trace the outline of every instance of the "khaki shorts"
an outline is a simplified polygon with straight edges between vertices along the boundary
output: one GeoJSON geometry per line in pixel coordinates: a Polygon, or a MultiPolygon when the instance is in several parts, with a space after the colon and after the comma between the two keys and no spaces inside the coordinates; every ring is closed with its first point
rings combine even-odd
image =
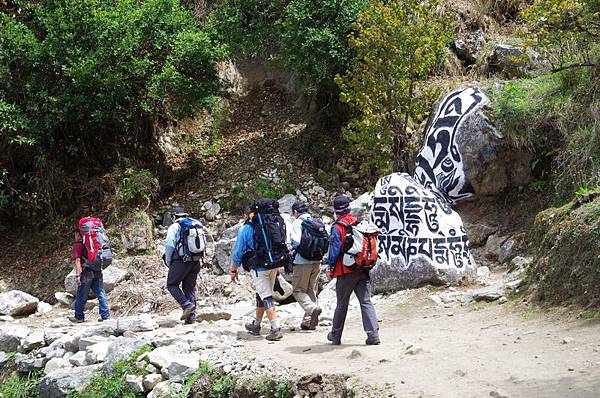
{"type": "Polygon", "coordinates": [[[271,270],[259,271],[251,270],[250,273],[254,283],[256,292],[263,300],[268,297],[272,297],[276,278],[279,269],[273,269],[271,270]]]}

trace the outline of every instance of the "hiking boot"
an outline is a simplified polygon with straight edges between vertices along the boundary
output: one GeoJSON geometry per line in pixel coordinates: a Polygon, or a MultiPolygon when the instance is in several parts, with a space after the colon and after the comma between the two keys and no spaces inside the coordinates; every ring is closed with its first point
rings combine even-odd
{"type": "Polygon", "coordinates": [[[245,324],[245,328],[249,333],[250,334],[254,336],[259,336],[260,334],[261,327],[260,324],[257,324],[256,321],[252,321],[254,322],[249,322],[245,324]]]}
{"type": "Polygon", "coordinates": [[[75,317],[68,317],[68,320],[74,323],[83,323],[84,321],[84,319],[80,319],[75,317]]]}
{"type": "Polygon", "coordinates": [[[109,318],[98,318],[98,320],[96,321],[100,322],[107,321],[111,319],[109,318]]]}
{"type": "MultiPolygon", "coordinates": [[[[311,330],[309,322],[303,321],[300,325],[300,329],[303,330],[308,331],[306,330],[311,330]]],[[[312,330],[314,330],[313,328],[312,330]]]]}
{"type": "Polygon", "coordinates": [[[330,332],[327,334],[327,338],[331,343],[333,345],[341,345],[341,340],[339,339],[334,340],[332,332],[330,332]]]}
{"type": "Polygon", "coordinates": [[[365,342],[366,345],[377,345],[381,344],[381,342],[378,336],[368,336],[365,342]]]}
{"type": "Polygon", "coordinates": [[[319,307],[315,307],[311,314],[309,326],[310,331],[311,330],[315,330],[317,325],[318,325],[319,320],[319,316],[323,310],[319,307]]]}
{"type": "Polygon", "coordinates": [[[270,333],[266,336],[266,340],[273,341],[277,341],[282,339],[283,337],[283,335],[281,331],[281,328],[276,328],[278,329],[271,329],[270,333]]]}
{"type": "Polygon", "coordinates": [[[181,314],[180,320],[184,320],[189,318],[194,312],[196,308],[196,306],[192,304],[183,309],[182,316],[181,314]]]}
{"type": "Polygon", "coordinates": [[[184,324],[188,325],[196,323],[196,318],[189,318],[184,321],[184,324]]]}

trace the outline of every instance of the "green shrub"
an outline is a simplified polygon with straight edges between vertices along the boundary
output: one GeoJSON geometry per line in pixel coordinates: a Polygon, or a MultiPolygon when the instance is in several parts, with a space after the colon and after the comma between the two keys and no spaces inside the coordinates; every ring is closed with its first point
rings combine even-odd
{"type": "Polygon", "coordinates": [[[537,178],[550,179],[557,198],[561,200],[571,197],[577,189],[583,186],[600,186],[600,120],[596,109],[600,109],[600,81],[593,71],[584,69],[573,69],[557,73],[540,76],[532,79],[517,80],[506,83],[501,91],[492,91],[494,115],[501,130],[514,147],[527,149],[533,153],[535,158],[532,168],[537,178]]]}
{"type": "Polygon", "coordinates": [[[108,375],[100,374],[94,377],[90,384],[80,392],[74,391],[68,394],[68,398],[140,398],[145,396],[133,390],[125,384],[125,379],[126,375],[139,375],[143,376],[147,374],[146,369],[141,369],[136,366],[137,358],[144,353],[152,350],[151,346],[147,344],[131,354],[127,360],[121,361],[114,364],[114,370],[112,374],[108,375]]]}
{"type": "Polygon", "coordinates": [[[121,203],[128,204],[144,203],[148,205],[153,197],[158,192],[159,184],[158,180],[148,169],[138,169],[131,167],[127,167],[120,175],[116,190],[116,197],[121,203]]]}
{"type": "Polygon", "coordinates": [[[286,194],[290,193],[291,194],[295,193],[295,189],[294,184],[286,180],[276,183],[273,182],[260,177],[258,177],[247,183],[233,186],[228,197],[225,200],[224,205],[227,209],[232,210],[240,211],[257,199],[264,198],[279,199],[286,194]]]}
{"type": "Polygon", "coordinates": [[[350,37],[350,44],[356,55],[348,72],[335,78],[341,90],[340,97],[342,101],[348,103],[353,111],[353,115],[342,135],[353,150],[362,155],[361,173],[366,176],[390,171],[392,161],[396,171],[408,171],[409,121],[421,121],[429,107],[430,97],[418,84],[430,76],[435,66],[440,64],[445,55],[444,50],[451,38],[452,24],[447,16],[438,14],[439,0],[410,0],[402,2],[374,1],[368,9],[362,13],[355,25],[356,33],[350,37]]]}
{"type": "Polygon", "coordinates": [[[34,372],[20,378],[16,372],[7,377],[0,386],[0,396],[4,398],[34,398],[39,396],[37,388],[40,380],[43,375],[43,372],[34,372]]]}

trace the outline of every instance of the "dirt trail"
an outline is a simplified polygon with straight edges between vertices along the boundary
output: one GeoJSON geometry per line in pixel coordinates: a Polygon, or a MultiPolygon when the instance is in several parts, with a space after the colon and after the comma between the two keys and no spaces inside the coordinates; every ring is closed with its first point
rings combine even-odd
{"type": "Polygon", "coordinates": [[[319,327],[316,332],[288,332],[280,343],[270,344],[263,340],[252,340],[247,343],[248,348],[304,372],[356,374],[368,383],[381,386],[381,392],[374,392],[374,396],[381,396],[382,392],[400,397],[528,397],[585,398],[600,397],[600,321],[573,320],[564,315],[526,311],[512,304],[473,304],[451,308],[439,307],[428,298],[431,287],[398,293],[388,299],[379,300],[376,306],[380,320],[382,346],[366,347],[358,308],[350,310],[341,346],[331,346],[324,340],[328,327],[319,327]]]}

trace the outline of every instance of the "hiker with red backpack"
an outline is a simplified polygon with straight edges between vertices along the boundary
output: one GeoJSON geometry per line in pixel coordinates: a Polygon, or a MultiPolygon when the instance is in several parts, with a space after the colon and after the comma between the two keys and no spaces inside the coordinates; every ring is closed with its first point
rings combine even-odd
{"type": "Polygon", "coordinates": [[[282,340],[283,336],[276,317],[275,303],[273,297],[275,282],[281,267],[287,267],[289,263],[289,254],[286,243],[286,228],[285,223],[279,212],[279,205],[277,201],[269,199],[260,199],[246,209],[244,224],[238,233],[237,239],[232,253],[231,278],[233,282],[237,281],[238,275],[238,269],[241,265],[250,275],[254,283],[256,294],[256,304],[255,319],[251,322],[245,324],[246,330],[253,335],[260,335],[262,318],[266,315],[270,322],[271,329],[266,339],[272,341],[282,340]]]}
{"type": "Polygon", "coordinates": [[[183,208],[178,207],[171,210],[171,215],[173,222],[168,228],[165,243],[165,253],[163,259],[169,270],[167,278],[167,289],[181,307],[183,311],[180,319],[184,320],[185,324],[193,324],[196,320],[196,288],[197,278],[201,268],[201,264],[206,246],[206,238],[203,226],[201,222],[191,217],[183,208]]]}
{"type": "Polygon", "coordinates": [[[336,285],[337,304],[334,314],[332,328],[326,337],[334,345],[340,345],[351,294],[354,292],[360,304],[363,328],[367,335],[366,345],[380,345],[378,320],[375,309],[371,301],[371,285],[369,275],[369,269],[373,267],[377,259],[376,246],[377,230],[370,227],[366,221],[359,224],[357,218],[350,213],[350,200],[344,195],[337,195],[334,200],[334,214],[337,219],[332,227],[329,242],[328,264],[330,269],[330,278],[337,278],[336,285]]]}
{"type": "Polygon", "coordinates": [[[79,323],[84,322],[84,315],[85,305],[91,289],[98,299],[99,305],[100,322],[110,318],[110,313],[106,295],[103,285],[103,279],[102,270],[112,263],[112,252],[110,248],[110,244],[102,221],[96,218],[90,217],[86,217],[79,220],[78,227],[74,231],[74,242],[72,246],[72,257],[74,261],[74,267],[76,275],[76,282],[78,286],[74,305],[75,313],[73,317],[69,317],[70,322],[79,323]]]}
{"type": "Polygon", "coordinates": [[[293,269],[292,284],[294,297],[305,312],[300,328],[304,330],[315,330],[322,310],[317,303],[317,283],[320,272],[320,263],[327,251],[328,243],[328,235],[322,222],[309,214],[307,204],[301,201],[296,201],[292,206],[291,215],[296,219],[292,222],[291,243],[293,250],[293,269]]]}

